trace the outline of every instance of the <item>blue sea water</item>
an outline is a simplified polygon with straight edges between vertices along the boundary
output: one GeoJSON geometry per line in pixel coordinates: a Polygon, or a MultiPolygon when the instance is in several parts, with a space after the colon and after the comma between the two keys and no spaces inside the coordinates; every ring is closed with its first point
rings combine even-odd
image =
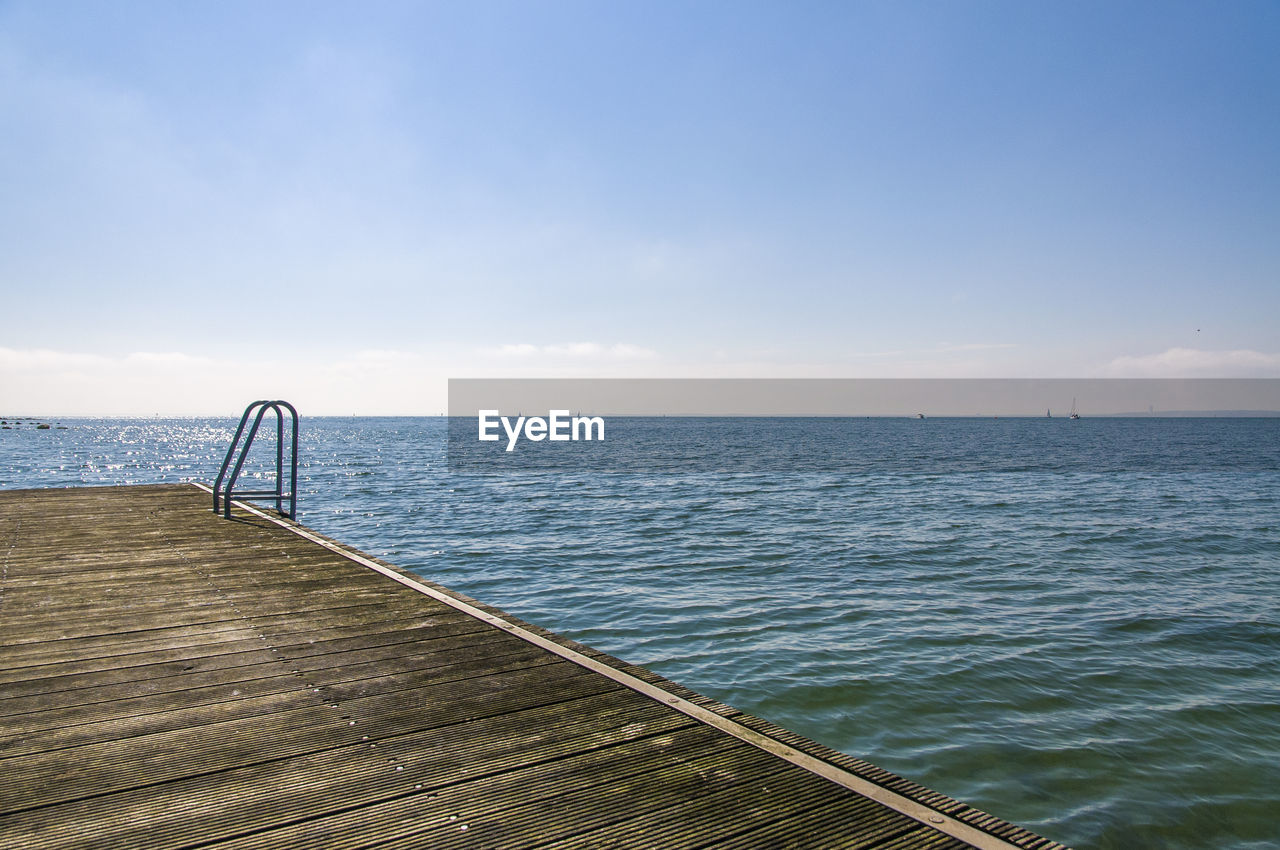
{"type": "MultiPolygon", "coordinates": [[[[298,519],[321,531],[421,574],[1058,840],[1082,848],[1259,848],[1280,846],[1280,419],[822,419],[610,420],[610,440],[550,462],[450,463],[446,421],[438,418],[303,418],[298,519]]],[[[36,430],[29,422],[0,433],[0,488],[212,480],[235,427],[232,419],[63,420],[66,430],[36,430]]],[[[262,480],[271,470],[257,463],[246,474],[262,480]]]]}

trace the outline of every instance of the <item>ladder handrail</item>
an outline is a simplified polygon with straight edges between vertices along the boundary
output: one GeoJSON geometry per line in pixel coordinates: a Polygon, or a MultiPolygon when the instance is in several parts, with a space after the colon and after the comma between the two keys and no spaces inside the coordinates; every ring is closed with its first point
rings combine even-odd
{"type": "Polygon", "coordinates": [[[274,498],[277,512],[291,519],[296,519],[298,434],[299,420],[296,409],[285,400],[258,400],[246,407],[213,487],[213,509],[216,514],[221,510],[226,518],[230,518],[234,486],[247,458],[250,447],[268,409],[274,410],[277,418],[276,486],[274,491],[242,491],[240,497],[263,497],[274,498]],[[290,458],[290,486],[287,493],[283,489],[284,409],[289,410],[292,427],[292,440],[290,458]],[[245,430],[246,425],[256,407],[257,413],[229,477],[227,473],[245,430]],[[288,511],[284,510],[284,500],[290,502],[288,511]],[[225,491],[222,486],[225,478],[226,482],[225,491]]]}

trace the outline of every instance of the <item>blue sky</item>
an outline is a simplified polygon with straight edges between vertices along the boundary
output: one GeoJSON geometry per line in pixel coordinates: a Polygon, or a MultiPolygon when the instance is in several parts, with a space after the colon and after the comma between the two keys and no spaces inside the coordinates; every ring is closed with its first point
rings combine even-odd
{"type": "Polygon", "coordinates": [[[167,3],[0,3],[0,409],[33,415],[234,413],[253,397],[289,397],[306,413],[435,413],[443,409],[447,377],[1041,377],[1280,377],[1280,6],[1274,3],[898,2],[876,3],[167,3]]]}

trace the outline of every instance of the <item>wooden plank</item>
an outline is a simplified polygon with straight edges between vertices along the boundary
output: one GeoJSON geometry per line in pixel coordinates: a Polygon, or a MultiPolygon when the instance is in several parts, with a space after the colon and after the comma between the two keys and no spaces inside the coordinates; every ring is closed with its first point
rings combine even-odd
{"type": "Polygon", "coordinates": [[[6,835],[44,847],[76,846],[78,825],[90,823],[98,840],[114,846],[152,846],[224,839],[246,833],[256,833],[332,814],[337,808],[359,806],[456,785],[530,765],[560,761],[564,757],[692,728],[696,724],[653,706],[638,714],[625,693],[615,691],[418,733],[352,744],[347,747],[61,804],[52,819],[42,810],[14,816],[6,823],[6,835]]]}
{"type": "Polygon", "coordinates": [[[230,523],[211,514],[207,494],[182,486],[0,492],[0,645],[0,838],[6,846],[447,847],[511,846],[954,847],[1008,847],[996,834],[1030,845],[1039,837],[622,662],[338,546],[322,536],[240,510],[230,523]],[[828,778],[849,770],[879,789],[873,799],[828,778]]]}
{"type": "Polygon", "coordinates": [[[483,655],[485,671],[513,665],[530,665],[541,661],[545,655],[502,636],[485,636],[467,643],[447,642],[421,654],[368,659],[319,656],[287,662],[269,653],[266,662],[248,667],[227,668],[210,673],[173,676],[158,680],[142,679],[124,684],[0,700],[0,722],[5,723],[0,738],[37,730],[107,722],[121,716],[133,717],[296,690],[301,679],[333,688],[358,684],[365,689],[385,688],[410,682],[447,681],[469,674],[462,659],[483,655]]]}
{"type": "MultiPolygon", "coordinates": [[[[281,658],[265,647],[257,630],[246,630],[250,639],[171,648],[97,658],[88,660],[0,670],[0,698],[73,690],[142,680],[154,680],[244,666],[281,658]]],[[[314,655],[331,655],[339,659],[343,653],[365,650],[371,653],[413,652],[421,642],[485,631],[485,627],[468,617],[454,622],[442,619],[428,626],[419,619],[392,623],[389,631],[365,631],[370,628],[388,628],[385,623],[363,624],[303,633],[313,636],[304,643],[274,644],[285,657],[298,658],[314,655]]],[[[296,640],[299,636],[295,633],[280,636],[296,640]]]]}
{"type": "MultiPolygon", "coordinates": [[[[155,710],[73,717],[82,722],[51,725],[39,716],[24,724],[8,720],[0,744],[0,758],[139,739],[165,733],[189,733],[190,742],[164,740],[162,746],[185,746],[189,754],[199,752],[204,734],[242,734],[209,727],[241,720],[250,728],[253,722],[306,704],[343,705],[342,726],[361,724],[374,727],[383,735],[389,723],[396,732],[402,722],[414,723],[422,717],[461,719],[457,716],[481,716],[496,706],[538,704],[549,697],[536,690],[520,692],[537,684],[569,688],[569,680],[584,676],[583,672],[544,658],[532,664],[529,656],[496,659],[482,671],[461,668],[421,672],[413,678],[418,687],[410,687],[401,676],[392,675],[353,681],[327,682],[302,675],[289,676],[260,689],[263,693],[233,694],[234,687],[214,694],[202,693],[191,699],[175,699],[153,706],[155,710]]],[[[5,763],[5,768],[17,776],[23,763],[5,763]]],[[[597,683],[596,691],[616,687],[610,683],[597,683]]],[[[135,744],[141,752],[145,742],[135,744]]]]}
{"type": "Polygon", "coordinates": [[[50,751],[22,754],[26,741],[3,760],[4,780],[0,787],[0,813],[156,784],[358,743],[364,740],[424,731],[617,689],[593,676],[565,668],[558,676],[527,669],[501,672],[491,678],[506,689],[495,693],[493,684],[469,679],[454,686],[374,695],[334,705],[328,694],[302,690],[230,703],[239,710],[231,713],[216,706],[167,713],[135,735],[105,735],[93,726],[84,727],[83,739],[50,751]],[[533,683],[548,683],[550,688],[531,688],[533,683]]]}

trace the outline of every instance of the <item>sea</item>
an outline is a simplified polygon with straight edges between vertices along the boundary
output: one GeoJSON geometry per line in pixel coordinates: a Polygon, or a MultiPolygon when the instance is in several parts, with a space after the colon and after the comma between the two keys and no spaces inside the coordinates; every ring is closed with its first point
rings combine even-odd
{"type": "MultiPolygon", "coordinates": [[[[301,417],[298,519],[310,527],[429,578],[1057,840],[1079,848],[1280,848],[1280,418],[892,419],[657,418],[608,420],[607,439],[556,456],[506,453],[475,464],[451,452],[447,418],[301,417]]],[[[0,488],[213,481],[235,429],[236,419],[51,419],[46,430],[25,419],[0,432],[0,488]]],[[[257,488],[274,475],[273,435],[260,439],[244,475],[257,488]]]]}

